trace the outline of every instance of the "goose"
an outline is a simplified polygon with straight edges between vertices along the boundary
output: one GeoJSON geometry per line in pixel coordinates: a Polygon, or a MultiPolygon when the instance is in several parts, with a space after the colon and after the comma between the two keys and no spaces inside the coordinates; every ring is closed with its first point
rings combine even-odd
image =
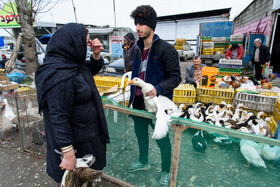
{"type": "Polygon", "coordinates": [[[208,116],[213,112],[214,106],[212,105],[207,108],[206,109],[205,114],[208,116]]]}
{"type": "Polygon", "coordinates": [[[176,117],[180,117],[184,118],[185,116],[185,111],[186,105],[184,104],[180,104],[179,107],[178,112],[174,112],[169,115],[171,115],[176,117]]]}
{"type": "Polygon", "coordinates": [[[242,109],[240,108],[245,109],[248,107],[246,107],[241,103],[237,105],[236,108],[237,109],[242,109]]]}
{"type": "Polygon", "coordinates": [[[246,127],[242,126],[240,129],[236,129],[243,132],[250,133],[250,130],[246,127]]]}
{"type": "Polygon", "coordinates": [[[170,116],[165,113],[165,110],[169,109],[173,109],[173,112],[178,112],[177,106],[169,99],[166,97],[161,95],[152,98],[148,96],[147,97],[147,93],[153,90],[154,86],[151,84],[147,83],[141,79],[136,77],[129,81],[128,82],[129,85],[133,85],[138,86],[142,88],[141,90],[143,94],[145,106],[147,111],[152,112],[156,112],[156,119],[155,126],[152,138],[157,139],[161,139],[165,137],[167,135],[170,123],[170,116]]]}
{"type": "Polygon", "coordinates": [[[239,122],[239,123],[232,124],[231,128],[234,129],[240,129],[242,127],[247,127],[252,125],[252,121],[256,119],[256,117],[255,116],[251,116],[249,119],[243,122],[239,122]]]}
{"type": "Polygon", "coordinates": [[[244,122],[246,120],[247,116],[247,110],[243,110],[241,116],[239,120],[240,122],[244,122]]]}
{"type": "Polygon", "coordinates": [[[230,110],[226,110],[224,118],[225,122],[226,121],[232,118],[233,116],[233,112],[230,110]]]}
{"type": "Polygon", "coordinates": [[[240,115],[241,109],[237,108],[234,113],[233,117],[231,119],[236,122],[240,119],[240,115]]]}
{"type": "Polygon", "coordinates": [[[199,111],[202,109],[197,109],[199,110],[195,110],[190,116],[190,119],[196,121],[203,122],[204,120],[204,115],[199,111]]]}
{"type": "Polygon", "coordinates": [[[251,127],[253,133],[257,135],[264,136],[266,135],[266,129],[263,128],[262,124],[258,123],[256,120],[252,120],[252,122],[248,123],[251,127]]]}
{"type": "Polygon", "coordinates": [[[280,147],[278,146],[271,146],[268,144],[262,144],[262,155],[264,159],[272,161],[276,161],[280,159],[280,147]]]}
{"type": "Polygon", "coordinates": [[[269,118],[271,117],[266,117],[262,122],[262,124],[263,128],[268,129],[266,130],[270,129],[270,127],[268,123],[271,119],[269,118]]]}
{"type": "Polygon", "coordinates": [[[249,167],[251,163],[253,165],[256,167],[261,167],[266,168],[266,165],[261,156],[262,154],[261,145],[260,145],[255,142],[249,140],[241,139],[240,144],[240,150],[242,154],[249,164],[249,165],[244,165],[245,167],[249,167]]]}
{"type": "Polygon", "coordinates": [[[265,113],[261,111],[262,112],[258,112],[257,117],[258,119],[262,119],[262,116],[266,116],[266,114],[265,113]]]}

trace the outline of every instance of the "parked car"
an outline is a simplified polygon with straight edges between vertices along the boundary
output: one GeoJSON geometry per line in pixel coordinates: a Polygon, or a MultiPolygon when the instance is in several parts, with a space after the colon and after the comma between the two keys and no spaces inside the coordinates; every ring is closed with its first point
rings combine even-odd
{"type": "MultiPolygon", "coordinates": [[[[103,58],[103,59],[107,59],[107,60],[109,64],[112,60],[112,54],[111,53],[102,51],[100,54],[103,58]]],[[[88,57],[92,54],[92,50],[88,45],[87,50],[87,58],[90,58],[88,57]]]]}
{"type": "MultiPolygon", "coordinates": [[[[99,72],[99,73],[103,73],[106,67],[110,62],[108,59],[109,58],[106,58],[102,56],[102,51],[101,53],[102,58],[103,57],[104,61],[104,66],[102,68],[99,72]]],[[[92,55],[92,51],[89,46],[87,49],[87,55],[86,60],[90,60],[90,56],[92,55]]]]}
{"type": "Polygon", "coordinates": [[[121,59],[118,59],[110,63],[106,68],[105,72],[105,76],[116,76],[121,77],[124,73],[125,66],[124,65],[124,58],[119,58],[121,59]]]}
{"type": "MultiPolygon", "coordinates": [[[[38,57],[38,61],[39,65],[41,65],[43,64],[43,60],[45,56],[46,52],[46,46],[41,43],[37,38],[35,38],[36,44],[36,49],[38,57]]],[[[2,55],[2,59],[1,63],[4,64],[9,60],[12,53],[12,51],[8,51],[4,52],[3,50],[1,57],[2,55]]],[[[21,44],[21,46],[19,50],[17,60],[23,62],[21,63],[25,63],[25,59],[23,53],[24,48],[24,44],[21,44]]]]}

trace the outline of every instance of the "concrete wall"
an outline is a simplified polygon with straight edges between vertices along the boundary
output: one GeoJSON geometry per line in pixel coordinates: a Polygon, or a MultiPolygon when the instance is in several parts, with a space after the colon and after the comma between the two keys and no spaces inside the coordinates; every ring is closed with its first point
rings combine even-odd
{"type": "Polygon", "coordinates": [[[240,14],[234,19],[234,29],[233,33],[236,34],[247,34],[250,32],[263,32],[264,30],[264,34],[266,38],[266,46],[267,44],[269,47],[269,43],[273,27],[274,19],[274,15],[272,11],[273,0],[255,0],[240,14]]]}

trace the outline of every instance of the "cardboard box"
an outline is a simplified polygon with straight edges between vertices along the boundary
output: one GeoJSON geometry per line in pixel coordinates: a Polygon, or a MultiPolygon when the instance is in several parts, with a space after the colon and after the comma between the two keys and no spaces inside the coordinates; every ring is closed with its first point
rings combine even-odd
{"type": "Polygon", "coordinates": [[[0,91],[11,91],[16,89],[20,86],[15,82],[1,81],[0,82],[0,91]]]}
{"type": "Polygon", "coordinates": [[[5,76],[0,76],[0,81],[9,81],[9,78],[5,76]]]}

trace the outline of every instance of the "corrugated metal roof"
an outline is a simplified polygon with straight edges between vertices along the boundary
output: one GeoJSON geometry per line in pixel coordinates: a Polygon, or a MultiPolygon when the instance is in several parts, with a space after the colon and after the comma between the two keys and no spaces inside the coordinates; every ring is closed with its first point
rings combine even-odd
{"type": "Polygon", "coordinates": [[[112,33],[114,29],[115,28],[88,28],[90,34],[105,34],[112,33]]]}
{"type": "Polygon", "coordinates": [[[208,10],[206,11],[196,12],[181,14],[169,15],[165,16],[161,16],[157,18],[158,23],[159,22],[175,20],[190,19],[194,18],[205,17],[216,16],[226,14],[228,13],[228,17],[230,12],[231,8],[223,8],[225,9],[208,10]]]}

